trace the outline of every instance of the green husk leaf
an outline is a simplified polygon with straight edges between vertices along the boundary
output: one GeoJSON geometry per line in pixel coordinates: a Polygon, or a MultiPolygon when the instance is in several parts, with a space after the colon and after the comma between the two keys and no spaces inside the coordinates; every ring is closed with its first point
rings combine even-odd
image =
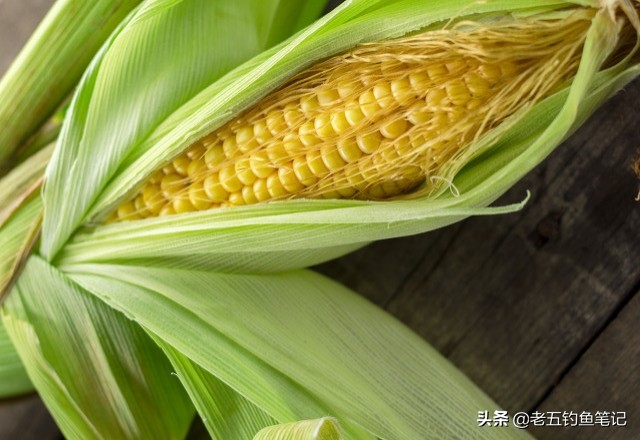
{"type": "Polygon", "coordinates": [[[19,274],[21,266],[28,257],[37,238],[42,216],[42,199],[36,194],[24,201],[8,220],[6,224],[0,228],[0,306],[9,292],[11,284],[19,274]]]}
{"type": "Polygon", "coordinates": [[[44,195],[48,207],[43,229],[42,251],[45,256],[52,257],[82,220],[95,201],[100,189],[115,175],[132,148],[143,142],[154,129],[175,110],[234,67],[266,49],[270,39],[275,38],[272,29],[279,25],[277,35],[288,35],[311,18],[309,14],[323,2],[314,0],[303,10],[279,8],[280,0],[268,0],[257,3],[253,0],[220,1],[192,0],[188,1],[147,1],[112,36],[86,73],[69,110],[68,123],[64,126],[58,151],[53,158],[44,195]],[[274,24],[273,19],[283,20],[274,24]]]}
{"type": "MultiPolygon", "coordinates": [[[[0,305],[3,299],[9,284],[16,275],[22,260],[26,258],[30,250],[30,246],[35,238],[42,213],[42,201],[39,196],[37,182],[41,177],[52,150],[51,146],[41,151],[0,180],[0,305]]],[[[3,325],[0,322],[0,398],[31,391],[33,387],[26,373],[3,325]]]]}
{"type": "Polygon", "coordinates": [[[11,211],[15,210],[29,193],[33,191],[33,187],[42,178],[45,169],[53,153],[54,144],[50,144],[45,148],[35,154],[26,161],[12,170],[9,174],[0,179],[0,228],[11,217],[11,211]]]}
{"type": "Polygon", "coordinates": [[[182,439],[186,433],[193,416],[193,409],[178,380],[173,375],[170,363],[140,327],[83,290],[41,259],[32,256],[2,311],[3,322],[35,386],[66,437],[72,439],[152,438],[157,439],[182,439]]]}
{"type": "Polygon", "coordinates": [[[33,386],[29,378],[1,320],[0,323],[0,398],[8,397],[32,391],[33,386]]]}
{"type": "Polygon", "coordinates": [[[70,93],[93,56],[109,35],[126,15],[139,4],[141,0],[97,0],[88,2],[83,0],[59,0],[54,5],[0,82],[0,174],[7,160],[41,124],[45,122],[70,93]]]}
{"type": "Polygon", "coordinates": [[[264,428],[252,440],[340,440],[343,438],[340,432],[339,425],[335,419],[329,418],[323,418],[321,419],[304,421],[264,428]]]}
{"type": "Polygon", "coordinates": [[[49,145],[23,163],[6,176],[0,180],[0,304],[1,304],[8,285],[18,270],[22,260],[28,256],[31,246],[37,236],[42,215],[42,200],[39,194],[43,172],[53,151],[53,145],[49,145]]]}
{"type": "Polygon", "coordinates": [[[263,428],[277,423],[278,422],[249,401],[210,373],[196,364],[169,345],[156,337],[156,341],[168,357],[176,371],[177,376],[182,382],[213,440],[224,440],[232,438],[250,439],[255,432],[263,428]]]}
{"type": "Polygon", "coordinates": [[[416,233],[453,223],[471,215],[491,215],[512,212],[521,208],[523,203],[497,208],[459,208],[427,201],[421,205],[411,202],[393,202],[395,208],[391,211],[386,202],[371,203],[345,200],[309,201],[291,201],[205,212],[187,216],[170,216],[146,222],[134,222],[107,226],[77,237],[65,248],[56,263],[65,270],[73,270],[73,265],[94,262],[122,262],[153,266],[206,269],[229,272],[272,272],[309,266],[341,255],[354,250],[373,240],[416,233]]]}
{"type": "Polygon", "coordinates": [[[389,315],[339,284],[312,272],[302,271],[268,275],[237,275],[187,270],[168,270],[132,266],[88,265],[75,268],[69,277],[113,307],[129,314],[149,332],[222,381],[280,423],[331,416],[340,421],[346,438],[418,439],[431,438],[516,438],[527,434],[513,430],[478,430],[475,416],[479,409],[493,410],[497,406],[446,360],[419,337],[389,315]]]}

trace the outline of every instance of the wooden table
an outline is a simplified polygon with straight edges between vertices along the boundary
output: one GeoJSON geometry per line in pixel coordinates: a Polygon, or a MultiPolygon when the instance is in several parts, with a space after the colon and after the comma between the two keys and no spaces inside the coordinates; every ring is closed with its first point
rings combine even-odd
{"type": "MultiPolygon", "coordinates": [[[[634,201],[639,183],[632,171],[632,157],[640,145],[640,81],[636,81],[608,102],[578,132],[496,203],[503,204],[520,201],[529,189],[533,196],[522,212],[498,217],[476,217],[429,234],[380,242],[340,259],[320,266],[316,269],[345,283],[399,318],[432,344],[508,411],[626,411],[628,426],[613,428],[537,428],[530,431],[540,439],[640,439],[640,203],[634,201]]],[[[0,402],[0,439],[55,440],[62,437],[37,396],[33,395],[0,402]]],[[[0,71],[5,69],[51,0],[5,0],[0,3],[0,71]]],[[[204,438],[202,427],[195,426],[191,438],[204,438]]]]}

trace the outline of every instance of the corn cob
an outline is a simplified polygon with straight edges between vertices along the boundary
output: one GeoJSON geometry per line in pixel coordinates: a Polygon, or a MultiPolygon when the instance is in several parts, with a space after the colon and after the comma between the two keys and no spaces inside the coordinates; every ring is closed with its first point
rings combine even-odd
{"type": "Polygon", "coordinates": [[[575,74],[585,36],[594,11],[582,10],[562,19],[514,21],[489,27],[461,22],[451,29],[425,32],[393,40],[362,45],[349,52],[321,62],[299,74],[284,87],[272,93],[241,115],[192,145],[182,154],[156,172],[131,199],[123,203],[107,218],[107,222],[138,219],[290,198],[344,198],[380,200],[434,191],[444,179],[448,168],[471,150],[478,138],[507,120],[509,116],[547,96],[575,74]]]}

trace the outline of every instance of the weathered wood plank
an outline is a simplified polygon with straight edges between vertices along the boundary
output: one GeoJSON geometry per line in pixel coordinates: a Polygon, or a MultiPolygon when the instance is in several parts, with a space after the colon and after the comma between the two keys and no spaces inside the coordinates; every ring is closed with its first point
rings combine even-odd
{"type": "Polygon", "coordinates": [[[536,428],[532,432],[541,438],[586,440],[595,439],[623,440],[640,438],[640,407],[638,403],[640,392],[640,290],[620,313],[578,360],[575,365],[542,403],[538,408],[539,412],[558,411],[572,411],[579,415],[583,410],[594,414],[599,411],[618,412],[625,412],[626,426],[622,427],[555,428],[545,427],[536,428]]]}
{"type": "Polygon", "coordinates": [[[0,399],[0,439],[7,440],[13,439],[28,440],[60,440],[62,437],[53,420],[37,395],[31,395],[2,401],[0,399]]]}

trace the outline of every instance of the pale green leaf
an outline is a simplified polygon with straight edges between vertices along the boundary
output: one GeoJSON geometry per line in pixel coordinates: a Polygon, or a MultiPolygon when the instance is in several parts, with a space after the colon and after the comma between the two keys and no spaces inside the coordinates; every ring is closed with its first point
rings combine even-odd
{"type": "Polygon", "coordinates": [[[254,433],[265,427],[275,424],[277,421],[272,418],[223,382],[160,339],[155,337],[156,341],[168,357],[176,371],[177,376],[184,385],[213,440],[223,440],[235,438],[242,439],[250,439],[254,433]]]}
{"type": "Polygon", "coordinates": [[[522,204],[496,208],[457,208],[455,199],[446,203],[424,200],[420,203],[405,201],[393,202],[393,209],[389,209],[388,202],[368,202],[341,200],[309,201],[293,200],[284,202],[208,211],[186,216],[170,216],[143,222],[131,222],[101,227],[92,232],[80,235],[64,249],[57,263],[63,268],[71,270],[73,265],[91,262],[133,262],[137,264],[238,272],[270,272],[309,266],[347,253],[373,240],[421,232],[450,224],[470,215],[487,215],[511,212],[521,208],[522,204]]]}
{"type": "Polygon", "coordinates": [[[41,199],[37,194],[28,199],[22,204],[8,220],[6,224],[0,227],[0,304],[4,296],[6,287],[14,276],[17,269],[22,259],[28,255],[32,243],[36,236],[42,213],[42,203],[41,199]]]}
{"type": "Polygon", "coordinates": [[[33,390],[33,386],[11,341],[0,319],[0,398],[8,397],[28,392],[33,390]]]}
{"type": "Polygon", "coordinates": [[[163,439],[182,439],[187,431],[193,415],[193,408],[166,358],[139,326],[86,292],[38,257],[32,257],[5,304],[2,313],[3,322],[35,386],[66,437],[71,440],[144,438],[163,439]]]}
{"type": "MultiPolygon", "coordinates": [[[[4,226],[0,227],[0,304],[3,299],[5,289],[14,276],[22,257],[21,252],[26,249],[32,239],[34,224],[38,219],[42,209],[40,197],[33,197],[20,207],[4,226]]],[[[15,349],[8,336],[4,327],[0,321],[0,397],[7,397],[32,390],[33,387],[15,349]]]]}
{"type": "Polygon", "coordinates": [[[54,146],[55,145],[51,144],[32,156],[26,161],[15,168],[5,176],[0,179],[0,227],[5,223],[10,216],[9,210],[15,210],[29,193],[32,192],[34,185],[42,178],[44,171],[53,152],[54,146]]]}
{"type": "Polygon", "coordinates": [[[323,419],[303,421],[264,428],[252,440],[341,440],[342,436],[337,421],[331,418],[321,418],[323,419]]]}
{"type": "MultiPolygon", "coordinates": [[[[42,211],[42,203],[37,191],[39,187],[34,186],[42,176],[44,169],[52,151],[51,146],[30,157],[27,161],[0,180],[0,305],[3,299],[6,288],[18,269],[21,261],[25,257],[34,238],[42,211]]],[[[0,397],[5,397],[32,390],[33,387],[3,326],[0,322],[0,397]]]]}
{"type": "Polygon", "coordinates": [[[69,94],[91,59],[108,36],[125,16],[140,3],[140,0],[58,0],[33,35],[0,82],[0,170],[5,160],[43,123],[69,94]]]}
{"type": "Polygon", "coordinates": [[[340,285],[315,273],[304,271],[270,275],[237,275],[185,270],[168,270],[129,266],[87,265],[67,274],[75,281],[114,307],[131,315],[148,331],[218,378],[281,423],[332,416],[339,420],[347,438],[417,439],[432,438],[515,438],[527,435],[516,430],[482,430],[477,428],[476,417],[479,410],[493,411],[497,406],[437,352],[411,331],[382,310],[340,285]],[[353,431],[358,426],[370,434],[353,431]]]}

